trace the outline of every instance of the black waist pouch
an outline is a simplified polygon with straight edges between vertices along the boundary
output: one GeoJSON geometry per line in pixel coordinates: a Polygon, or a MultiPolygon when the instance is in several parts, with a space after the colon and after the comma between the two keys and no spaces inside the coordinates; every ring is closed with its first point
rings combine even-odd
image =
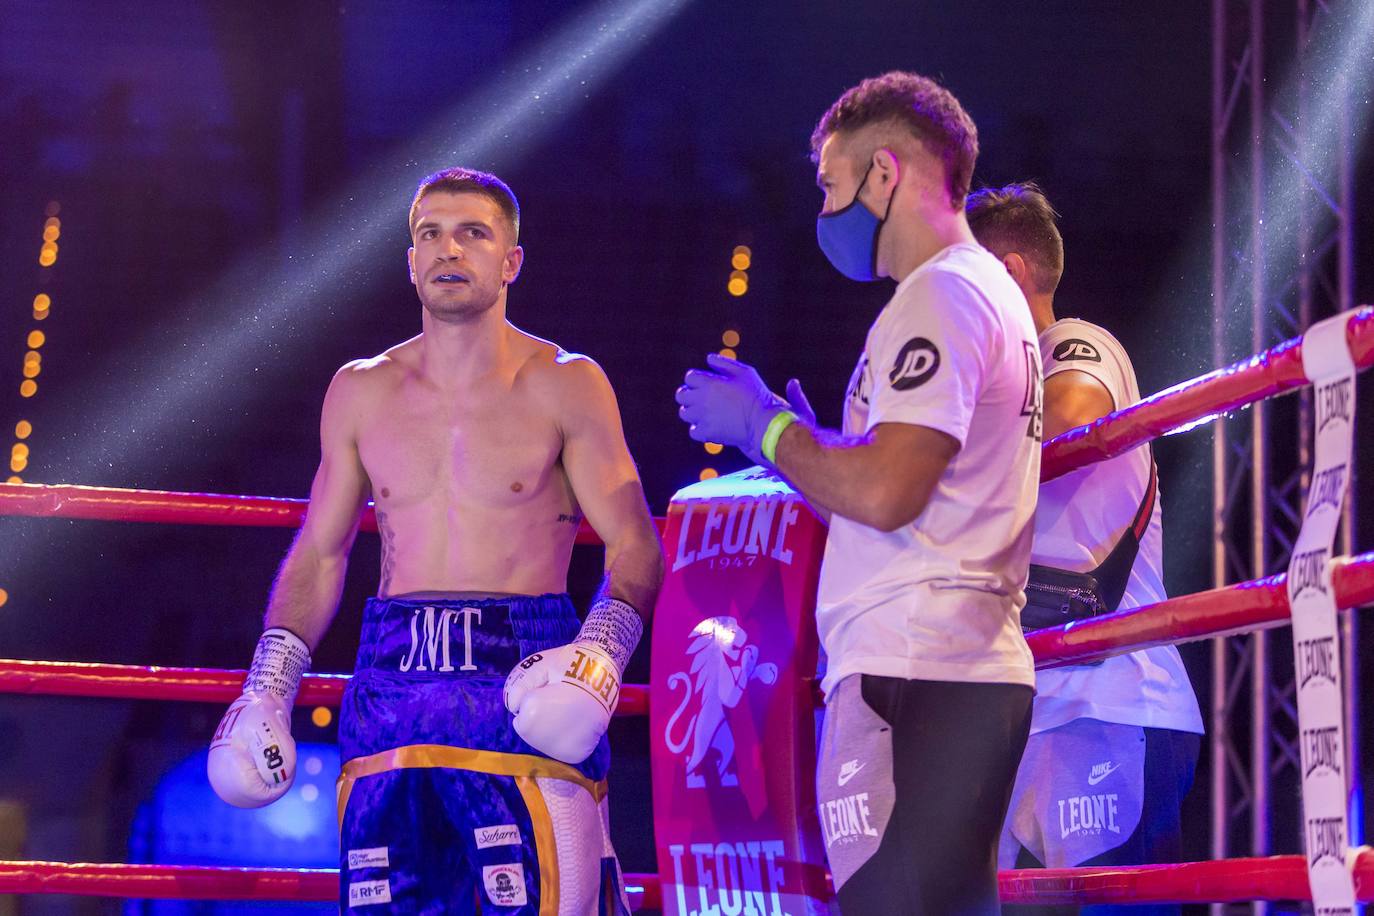
{"type": "Polygon", "coordinates": [[[1075,620],[1086,619],[1115,611],[1123,598],[1142,538],[1152,515],[1157,494],[1157,472],[1152,460],[1148,486],[1135,517],[1111,552],[1097,568],[1082,573],[1034,564],[1030,565],[1028,582],[1025,589],[1026,604],[1021,613],[1021,624],[1023,632],[1060,626],[1075,620]]]}
{"type": "Polygon", "coordinates": [[[1074,620],[1085,619],[1106,613],[1111,609],[1102,594],[1099,582],[1094,573],[1077,573],[1057,568],[1032,564],[1029,571],[1029,580],[1025,589],[1026,604],[1021,613],[1021,626],[1024,631],[1060,626],[1074,620]]]}

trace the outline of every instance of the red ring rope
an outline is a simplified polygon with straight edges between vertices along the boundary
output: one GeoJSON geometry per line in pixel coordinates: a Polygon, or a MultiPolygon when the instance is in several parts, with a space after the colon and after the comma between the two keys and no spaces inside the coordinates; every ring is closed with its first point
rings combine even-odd
{"type": "MultiPolygon", "coordinates": [[[[1292,338],[1250,358],[1174,386],[1080,428],[1065,432],[1044,445],[1042,453],[1041,480],[1048,481],[1090,464],[1103,461],[1210,416],[1225,413],[1287,391],[1309,384],[1302,366],[1302,338],[1292,338]]],[[[1346,340],[1357,371],[1374,366],[1374,307],[1366,305],[1352,311],[1346,325],[1346,340]]]]}
{"type": "MultiPolygon", "coordinates": [[[[1280,856],[1160,865],[1013,870],[999,873],[999,893],[1002,903],[1056,905],[1115,903],[1200,903],[1250,901],[1311,900],[1305,861],[1301,855],[1280,856]]],[[[330,869],[257,869],[187,866],[0,861],[0,894],[69,894],[126,898],[309,901],[333,901],[338,895],[338,872],[330,869]]],[[[660,883],[656,874],[625,874],[626,885],[640,890],[630,894],[634,909],[661,907],[660,883]]],[[[1353,873],[1358,901],[1374,903],[1374,852],[1362,850],[1357,857],[1353,873]]]]}
{"type": "MultiPolygon", "coordinates": [[[[1284,625],[1290,617],[1283,574],[1264,579],[1229,586],[1028,634],[1027,639],[1040,669],[1092,660],[1143,648],[1284,625]]],[[[12,693],[211,702],[230,702],[240,693],[244,671],[0,659],[0,693],[12,693]]],[[[1349,608],[1374,603],[1374,552],[1333,561],[1332,579],[1338,607],[1349,608]]],[[[305,675],[297,701],[303,705],[338,706],[349,675],[305,675]]],[[[639,716],[648,714],[648,685],[625,684],[616,715],[639,716]]]]}
{"type": "MultiPolygon", "coordinates": [[[[0,894],[63,894],[143,899],[256,900],[265,901],[330,902],[338,900],[339,880],[337,869],[260,869],[169,865],[0,861],[0,894]]],[[[632,909],[661,908],[658,875],[628,873],[623,876],[630,893],[632,909]]]]}
{"type": "MultiPolygon", "coordinates": [[[[309,500],[299,499],[82,486],[67,484],[0,484],[0,515],[65,518],[152,523],[264,527],[299,527],[305,518],[309,500]]],[[[575,542],[579,545],[602,545],[602,540],[585,520],[580,523],[575,542]]],[[[374,507],[369,502],[360,520],[360,531],[377,531],[374,507]]],[[[661,536],[664,520],[656,517],[655,522],[661,536]]]]}
{"type": "MultiPolygon", "coordinates": [[[[1179,384],[1085,426],[1066,432],[1045,444],[1042,456],[1041,479],[1049,480],[1085,466],[1108,459],[1189,424],[1307,384],[1302,367],[1302,338],[1293,338],[1248,359],[1179,384]]],[[[58,485],[0,484],[0,515],[14,515],[210,525],[299,527],[309,504],[307,500],[58,485]]],[[[1357,369],[1374,366],[1374,306],[1363,306],[1351,312],[1346,328],[1347,342],[1357,369]]],[[[584,521],[578,531],[577,544],[598,544],[602,542],[584,521]]],[[[363,516],[361,530],[375,531],[375,516],[370,504],[363,516]]],[[[655,519],[661,533],[664,520],[655,519]]]]}
{"type": "MultiPolygon", "coordinates": [[[[1079,663],[1159,645],[1173,644],[1287,625],[1291,617],[1286,588],[1286,573],[1171,599],[1162,602],[1105,615],[1025,634],[1039,669],[1079,663]]],[[[1353,557],[1340,557],[1332,560],[1332,578],[1337,608],[1348,609],[1374,603],[1374,551],[1353,557]]]]}
{"type": "MultiPolygon", "coordinates": [[[[1243,858],[1175,864],[1113,867],[1091,867],[1005,871],[999,873],[999,895],[1002,902],[1010,904],[1077,905],[1112,903],[1214,903],[1265,900],[1312,900],[1306,862],[1302,855],[1283,855],[1263,858],[1243,858]]],[[[1374,902],[1374,853],[1364,849],[1357,858],[1354,873],[1357,901],[1374,902]]]]}
{"type": "MultiPolygon", "coordinates": [[[[0,693],[222,703],[231,702],[240,695],[245,671],[237,670],[0,659],[0,693]]],[[[351,676],[340,674],[306,674],[296,700],[298,705],[339,706],[344,688],[351,676]]],[[[643,716],[648,714],[648,685],[627,684],[622,687],[619,705],[614,713],[619,716],[643,716]]]]}

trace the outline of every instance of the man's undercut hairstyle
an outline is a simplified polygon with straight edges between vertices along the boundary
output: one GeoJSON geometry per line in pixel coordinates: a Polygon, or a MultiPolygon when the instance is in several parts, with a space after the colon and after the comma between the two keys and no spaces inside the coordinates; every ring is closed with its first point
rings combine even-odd
{"type": "Polygon", "coordinates": [[[852,134],[871,125],[889,126],[904,131],[924,145],[925,149],[942,161],[951,202],[956,207],[962,206],[970,188],[974,166],[979,150],[976,126],[952,93],[932,79],[911,72],[894,71],[863,81],[845,92],[821,118],[811,137],[812,159],[819,162],[821,147],[829,136],[836,133],[852,134]]]}
{"type": "Polygon", "coordinates": [[[409,214],[409,225],[413,236],[419,204],[426,195],[435,192],[479,194],[495,203],[512,227],[514,238],[518,243],[520,214],[518,201],[509,186],[494,174],[460,167],[455,167],[436,172],[425,177],[420,183],[413,199],[409,214]]]}
{"type": "Polygon", "coordinates": [[[1025,260],[1031,273],[1032,284],[1036,292],[1047,294],[1054,292],[1064,271],[1064,255],[1062,237],[1057,226],[1058,213],[1054,210],[1041,189],[1033,182],[1010,184],[1001,188],[985,188],[971,194],[965,207],[969,225],[979,243],[1001,259],[1014,252],[1025,260]]]}

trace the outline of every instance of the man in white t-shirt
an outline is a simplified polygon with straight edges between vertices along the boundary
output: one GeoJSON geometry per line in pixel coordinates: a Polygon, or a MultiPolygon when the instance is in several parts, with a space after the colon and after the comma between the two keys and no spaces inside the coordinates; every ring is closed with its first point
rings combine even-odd
{"type": "MultiPolygon", "coordinates": [[[[1178,651],[1169,645],[1118,656],[1097,664],[1039,671],[1030,739],[1019,772],[999,854],[1002,867],[1013,867],[1023,850],[1045,867],[1179,862],[1182,853],[1181,802],[1191,785],[1203,727],[1198,705],[1178,651]]],[[[980,243],[1000,258],[1027,298],[1038,334],[1044,373],[1046,439],[1090,422],[1140,399],[1132,363],[1118,341],[1104,329],[1078,319],[1055,319],[1053,296],[1063,270],[1063,247],[1053,208],[1034,184],[976,191],[967,202],[969,222],[980,243]]],[[[1041,485],[1031,563],[1077,573],[1096,572],[1101,593],[1120,596],[1114,611],[1163,601],[1162,528],[1155,469],[1148,445],[1041,485]]],[[[1082,912],[1178,913],[1178,907],[1087,907],[1082,912]]]]}
{"type": "Polygon", "coordinates": [[[1041,365],[1026,301],[999,261],[975,242],[962,210],[977,153],[976,128],[952,94],[927,77],[895,71],[850,88],[823,116],[811,139],[824,199],[817,240],[834,267],[855,280],[891,277],[899,284],[872,327],[848,389],[842,431],[820,429],[794,380],[787,402],[770,392],[750,366],[709,356],[710,371],[691,370],[676,397],[693,439],[731,444],[776,467],[831,522],[817,601],[817,624],[829,664],[822,685],[827,697],[817,781],[823,837],[842,912],[864,916],[997,914],[996,845],[1029,725],[1034,679],[1032,660],[1019,625],[1039,474],[1041,365]]]}

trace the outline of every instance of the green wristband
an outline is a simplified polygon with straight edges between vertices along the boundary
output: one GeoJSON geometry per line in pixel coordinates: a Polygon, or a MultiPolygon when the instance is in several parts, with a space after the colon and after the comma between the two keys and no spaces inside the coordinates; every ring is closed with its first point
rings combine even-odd
{"type": "Polygon", "coordinates": [[[776,464],[775,451],[781,436],[786,428],[798,420],[797,414],[784,410],[775,415],[766,428],[760,444],[760,450],[763,456],[771,463],[776,464]]]}

